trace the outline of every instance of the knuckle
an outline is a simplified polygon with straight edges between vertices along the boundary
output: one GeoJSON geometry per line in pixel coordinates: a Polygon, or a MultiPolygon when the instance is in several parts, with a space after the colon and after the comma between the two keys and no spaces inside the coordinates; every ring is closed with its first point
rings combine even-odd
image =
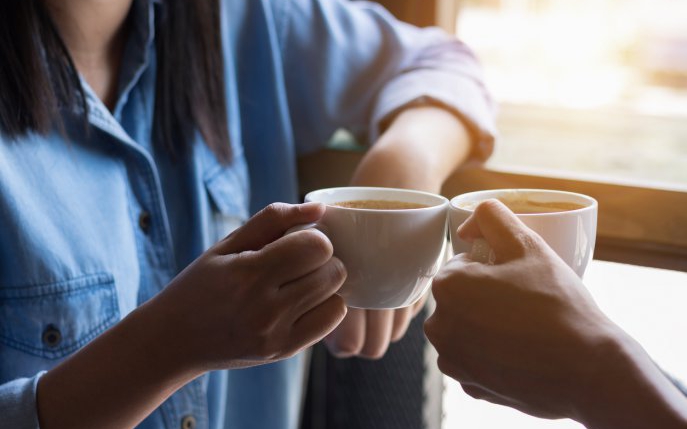
{"type": "Polygon", "coordinates": [[[360,352],[361,356],[366,358],[370,360],[379,360],[383,358],[388,348],[388,344],[376,344],[372,346],[367,346],[360,352]]]}
{"type": "Polygon", "coordinates": [[[239,281],[242,285],[251,286],[261,283],[262,273],[263,271],[256,257],[256,252],[252,251],[246,251],[232,255],[233,277],[239,281]]]}
{"type": "Polygon", "coordinates": [[[437,302],[446,301],[450,300],[453,295],[460,294],[462,286],[464,286],[465,280],[458,277],[452,274],[445,273],[441,273],[436,277],[434,279],[432,285],[432,294],[437,302]]]}
{"type": "Polygon", "coordinates": [[[358,355],[362,352],[363,346],[363,340],[361,336],[348,336],[337,338],[334,343],[334,348],[340,353],[348,355],[358,355]]]}
{"type": "Polygon", "coordinates": [[[445,299],[448,293],[451,288],[451,278],[448,274],[440,272],[437,276],[433,279],[431,289],[432,287],[432,294],[437,301],[445,299]]]}
{"type": "Polygon", "coordinates": [[[301,233],[304,248],[311,252],[311,257],[315,258],[319,260],[322,259],[327,260],[331,258],[333,254],[333,246],[327,237],[319,231],[313,230],[306,230],[301,233]]]}
{"type": "Polygon", "coordinates": [[[260,341],[263,344],[269,344],[272,336],[272,332],[274,327],[273,321],[268,317],[264,317],[255,322],[253,325],[252,331],[260,341]]]}
{"type": "Polygon", "coordinates": [[[347,277],[347,271],[343,263],[337,258],[331,258],[331,281],[337,284],[342,283],[347,277]]]}
{"type": "Polygon", "coordinates": [[[473,214],[477,217],[491,216],[495,212],[501,209],[501,203],[497,200],[493,199],[489,199],[482,202],[476,207],[473,214]]]}
{"type": "Polygon", "coordinates": [[[516,239],[524,253],[528,253],[540,249],[543,243],[543,241],[540,236],[536,234],[529,231],[519,231],[516,235],[516,239]]]}
{"type": "Polygon", "coordinates": [[[273,218],[277,218],[282,216],[286,210],[287,206],[285,203],[271,203],[264,208],[261,212],[261,214],[267,217],[273,218]]]}
{"type": "Polygon", "coordinates": [[[333,309],[330,314],[332,315],[333,320],[340,322],[346,315],[348,310],[344,300],[341,296],[337,295],[332,295],[328,300],[332,302],[331,306],[333,309]]]}

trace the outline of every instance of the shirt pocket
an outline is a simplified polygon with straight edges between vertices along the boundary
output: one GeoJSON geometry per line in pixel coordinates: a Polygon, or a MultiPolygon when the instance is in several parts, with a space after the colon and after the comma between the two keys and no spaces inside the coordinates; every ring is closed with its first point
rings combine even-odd
{"type": "Polygon", "coordinates": [[[210,228],[210,239],[214,242],[221,240],[234,230],[244,224],[249,216],[247,175],[242,164],[238,164],[229,167],[219,166],[204,176],[205,185],[211,201],[212,208],[209,222],[210,228]]]}
{"type": "Polygon", "coordinates": [[[81,348],[119,320],[119,311],[114,280],[111,274],[98,273],[52,283],[10,288],[0,288],[0,346],[11,348],[42,359],[55,360],[61,359],[81,348]]]}

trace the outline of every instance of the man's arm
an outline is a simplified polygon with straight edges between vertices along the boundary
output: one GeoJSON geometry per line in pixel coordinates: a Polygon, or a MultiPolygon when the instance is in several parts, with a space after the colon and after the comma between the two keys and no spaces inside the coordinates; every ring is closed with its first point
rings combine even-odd
{"type": "MultiPolygon", "coordinates": [[[[438,192],[447,176],[470,156],[481,161],[491,154],[494,137],[494,106],[482,82],[481,69],[473,53],[460,41],[436,28],[421,29],[399,21],[376,3],[343,0],[275,0],[271,3],[277,26],[277,34],[282,36],[284,74],[295,141],[301,154],[321,148],[337,128],[347,128],[359,136],[367,135],[372,146],[355,174],[352,185],[403,187],[438,192]]],[[[351,311],[346,321],[326,342],[340,356],[360,355],[371,358],[382,357],[391,339],[400,339],[414,311],[407,309],[394,312],[351,311]]]]}
{"type": "MultiPolygon", "coordinates": [[[[415,189],[438,193],[447,177],[466,160],[472,147],[467,129],[455,115],[445,109],[432,106],[407,108],[398,114],[376,144],[372,146],[357,168],[351,183],[357,186],[379,186],[415,189]]],[[[412,318],[421,308],[425,301],[424,297],[413,306],[395,310],[370,310],[350,309],[342,324],[327,338],[327,344],[334,353],[340,356],[358,355],[370,358],[381,358],[391,342],[402,338],[412,318]]]]}
{"type": "Polygon", "coordinates": [[[437,303],[435,312],[425,324],[425,332],[439,354],[437,362],[441,371],[460,382],[465,392],[474,397],[514,408],[529,414],[546,418],[571,418],[581,422],[591,429],[687,428],[687,400],[663,374],[640,345],[605,316],[597,306],[579,278],[538,235],[529,229],[500,202],[493,200],[481,204],[458,232],[464,240],[486,239],[496,256],[495,264],[489,265],[471,261],[465,254],[453,257],[435,278],[432,290],[437,303]]]}

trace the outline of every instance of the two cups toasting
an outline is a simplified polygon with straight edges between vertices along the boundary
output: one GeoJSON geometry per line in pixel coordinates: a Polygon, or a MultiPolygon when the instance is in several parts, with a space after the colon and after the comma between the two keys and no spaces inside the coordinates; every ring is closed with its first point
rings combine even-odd
{"type": "Polygon", "coordinates": [[[558,255],[581,277],[593,255],[596,233],[598,204],[594,199],[585,195],[562,191],[527,189],[507,189],[480,191],[459,195],[449,200],[439,195],[417,191],[387,188],[359,187],[342,187],[317,190],[306,194],[305,202],[318,202],[326,204],[325,214],[317,224],[305,225],[293,230],[314,227],[325,233],[332,243],[335,255],[346,265],[348,276],[339,293],[349,307],[369,309],[391,309],[409,306],[423,296],[440,267],[450,254],[447,233],[448,227],[452,249],[455,254],[469,252],[471,259],[488,264],[493,258],[493,253],[486,241],[478,239],[470,244],[457,236],[457,229],[472,213],[480,203],[488,199],[499,199],[529,227],[539,234],[558,255]]]}

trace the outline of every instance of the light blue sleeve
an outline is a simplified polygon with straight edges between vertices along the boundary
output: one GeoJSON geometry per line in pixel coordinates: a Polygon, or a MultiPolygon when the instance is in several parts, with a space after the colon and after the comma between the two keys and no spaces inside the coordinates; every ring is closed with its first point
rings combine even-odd
{"type": "Polygon", "coordinates": [[[36,401],[36,393],[38,380],[45,373],[42,372],[31,378],[26,378],[16,379],[10,382],[0,385],[0,419],[2,422],[1,426],[14,429],[39,429],[36,401]]]}
{"type": "Polygon", "coordinates": [[[289,104],[296,140],[300,151],[307,151],[330,136],[332,131],[343,126],[357,132],[367,132],[371,142],[379,135],[379,125],[387,117],[406,105],[420,99],[444,106],[462,118],[474,136],[476,157],[485,158],[491,153],[495,132],[495,107],[483,84],[481,68],[472,52],[460,41],[436,28],[418,28],[399,21],[376,3],[341,0],[273,0],[272,6],[282,51],[289,104]]]}

